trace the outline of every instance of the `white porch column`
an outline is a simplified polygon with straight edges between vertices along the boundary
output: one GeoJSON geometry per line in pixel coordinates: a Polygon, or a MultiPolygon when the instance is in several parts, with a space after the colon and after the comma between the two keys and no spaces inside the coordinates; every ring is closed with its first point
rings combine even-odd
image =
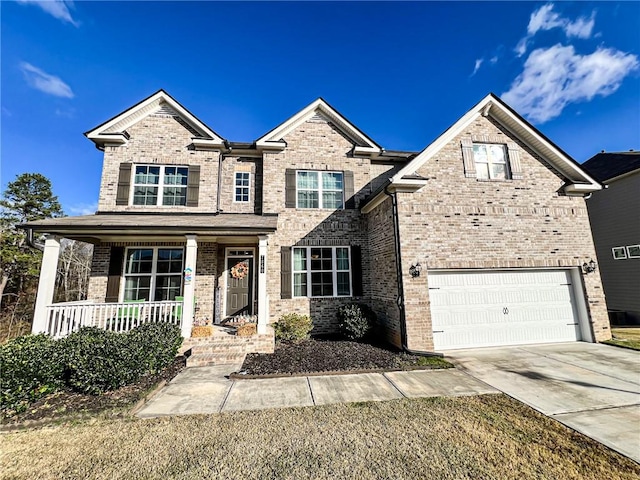
{"type": "Polygon", "coordinates": [[[32,326],[32,333],[46,333],[47,329],[46,307],[52,304],[53,300],[60,247],[60,238],[52,235],[46,235],[46,238],[40,272],[36,301],[32,326]]]}
{"type": "Polygon", "coordinates": [[[269,318],[267,287],[267,258],[268,236],[264,235],[258,236],[259,242],[257,265],[258,277],[258,315],[257,334],[263,334],[267,333],[267,326],[269,318]]]}
{"type": "Polygon", "coordinates": [[[183,295],[184,299],[182,326],[182,336],[185,338],[190,338],[194,317],[195,285],[196,277],[197,243],[197,235],[186,235],[186,246],[183,295]]]}

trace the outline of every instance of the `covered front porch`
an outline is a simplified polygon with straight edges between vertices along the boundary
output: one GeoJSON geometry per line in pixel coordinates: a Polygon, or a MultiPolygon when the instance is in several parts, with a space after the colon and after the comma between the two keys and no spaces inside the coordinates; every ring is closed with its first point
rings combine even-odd
{"type": "Polygon", "coordinates": [[[168,322],[180,326],[183,338],[191,338],[193,326],[248,322],[256,324],[258,334],[263,335],[270,331],[267,327],[269,320],[267,285],[267,251],[270,233],[276,230],[277,217],[239,214],[201,215],[133,215],[98,214],[90,216],[53,219],[30,223],[26,227],[46,234],[32,332],[43,332],[56,337],[63,337],[83,326],[93,326],[122,333],[146,322],[168,322]],[[87,300],[79,302],[53,303],[60,240],[65,237],[95,244],[87,300]]]}

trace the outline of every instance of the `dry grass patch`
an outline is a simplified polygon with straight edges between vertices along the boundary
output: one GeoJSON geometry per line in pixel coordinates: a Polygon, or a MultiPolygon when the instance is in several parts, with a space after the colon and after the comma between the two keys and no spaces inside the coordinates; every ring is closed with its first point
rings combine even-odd
{"type": "Polygon", "coordinates": [[[87,479],[173,478],[178,479],[223,478],[244,480],[261,478],[306,479],[359,478],[363,479],[396,478],[478,479],[491,478],[634,479],[640,477],[640,466],[628,459],[503,395],[471,397],[417,399],[211,415],[207,416],[170,417],[151,420],[123,419],[66,425],[0,435],[0,478],[87,479]]]}
{"type": "Polygon", "coordinates": [[[613,338],[611,340],[603,342],[611,345],[624,347],[636,350],[640,350],[640,328],[612,328],[612,334],[613,338]]]}

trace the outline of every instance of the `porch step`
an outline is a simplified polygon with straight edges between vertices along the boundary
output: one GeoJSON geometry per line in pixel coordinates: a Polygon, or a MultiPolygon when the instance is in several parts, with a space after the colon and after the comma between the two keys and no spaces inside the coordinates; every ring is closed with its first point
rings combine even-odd
{"type": "Polygon", "coordinates": [[[247,345],[243,342],[216,341],[215,343],[210,343],[194,345],[191,348],[192,355],[207,354],[220,354],[247,353],[247,345]]]}
{"type": "Polygon", "coordinates": [[[210,366],[236,364],[242,364],[246,356],[246,353],[195,353],[188,357],[186,363],[186,367],[210,366]]]}

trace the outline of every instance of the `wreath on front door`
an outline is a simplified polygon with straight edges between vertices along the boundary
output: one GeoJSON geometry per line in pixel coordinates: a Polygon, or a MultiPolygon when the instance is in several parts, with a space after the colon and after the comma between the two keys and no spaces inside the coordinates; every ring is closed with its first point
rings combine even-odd
{"type": "Polygon", "coordinates": [[[231,268],[231,276],[236,279],[242,279],[246,277],[249,271],[249,266],[247,261],[246,260],[236,264],[235,266],[231,268]]]}

